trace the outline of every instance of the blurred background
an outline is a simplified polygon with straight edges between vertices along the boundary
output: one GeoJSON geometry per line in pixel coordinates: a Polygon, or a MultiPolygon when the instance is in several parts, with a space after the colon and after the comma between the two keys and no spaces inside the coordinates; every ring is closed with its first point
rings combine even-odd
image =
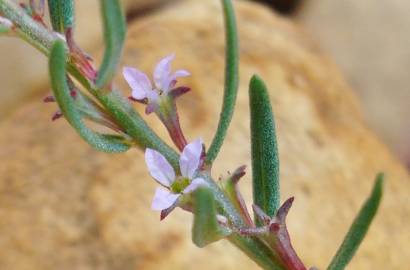
{"type": "MultiPolygon", "coordinates": [[[[361,102],[364,114],[369,125],[409,167],[410,165],[410,77],[407,73],[410,69],[410,3],[401,0],[381,1],[364,0],[360,1],[350,0],[254,0],[272,8],[302,25],[338,65],[355,91],[361,102]]],[[[0,121],[17,106],[43,89],[47,85],[46,59],[32,48],[16,39],[0,38],[0,45],[0,78],[2,85],[0,96],[0,121]]],[[[78,26],[77,37],[80,44],[89,51],[95,50],[101,39],[100,32],[101,27],[97,19],[99,12],[97,0],[77,1],[78,26]]],[[[146,0],[142,1],[122,0],[130,21],[178,0],[146,0]]]]}
{"type": "MultiPolygon", "coordinates": [[[[308,264],[324,269],[369,190],[374,176],[380,170],[385,171],[388,179],[381,211],[351,267],[355,269],[380,269],[404,270],[410,262],[409,236],[410,190],[408,171],[363,123],[359,108],[363,111],[367,124],[409,168],[410,162],[410,98],[408,89],[410,64],[410,5],[406,1],[336,0],[236,0],[235,5],[240,26],[241,48],[240,90],[237,106],[227,144],[241,147],[225,147],[213,171],[216,177],[240,164],[250,164],[247,80],[254,73],[260,74],[268,84],[277,120],[281,166],[281,191],[283,198],[295,195],[297,199],[288,219],[295,247],[308,264]]],[[[74,269],[78,270],[191,269],[254,269],[254,265],[224,240],[201,251],[193,246],[189,234],[190,226],[185,212],[176,211],[175,216],[158,224],[158,215],[149,208],[156,183],[148,178],[142,155],[137,150],[118,155],[99,153],[87,146],[65,121],[50,122],[56,105],[41,103],[49,87],[46,58],[31,47],[16,39],[0,38],[0,246],[0,270],[74,269]]],[[[194,75],[185,81],[195,90],[180,101],[181,120],[189,138],[202,135],[207,143],[212,137],[221,101],[212,97],[221,93],[224,44],[220,0],[121,0],[127,15],[129,30],[121,65],[136,65],[144,71],[150,71],[158,56],[176,51],[175,67],[187,68],[194,75]]],[[[99,0],[78,0],[76,41],[99,60],[103,50],[99,14],[99,0]]],[[[242,182],[245,199],[251,201],[249,174],[242,182]]],[[[145,117],[162,135],[163,131],[154,117],[145,117]]],[[[128,90],[121,77],[118,81],[120,89],[128,90]]]]}

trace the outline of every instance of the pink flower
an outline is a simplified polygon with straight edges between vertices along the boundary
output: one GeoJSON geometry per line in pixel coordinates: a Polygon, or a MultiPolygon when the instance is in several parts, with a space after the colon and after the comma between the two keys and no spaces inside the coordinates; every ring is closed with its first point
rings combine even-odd
{"type": "Polygon", "coordinates": [[[179,164],[180,166],[181,176],[176,176],[175,171],[163,155],[152,149],[146,149],[145,156],[145,160],[151,176],[163,187],[157,188],[152,203],[152,209],[158,211],[163,211],[171,208],[171,210],[176,207],[182,195],[191,193],[200,186],[206,186],[207,184],[204,179],[196,176],[201,164],[202,146],[202,139],[198,139],[186,145],[181,154],[179,164]]]}
{"type": "Polygon", "coordinates": [[[172,74],[171,69],[171,62],[175,57],[174,53],[160,60],[155,69],[153,74],[154,84],[154,88],[151,82],[147,75],[139,70],[131,67],[124,67],[123,71],[123,75],[125,79],[128,83],[132,90],[132,98],[137,100],[141,100],[148,99],[148,104],[153,103],[158,103],[161,95],[168,95],[175,86],[178,79],[176,78],[189,76],[191,74],[185,70],[178,70],[172,74]]]}
{"type": "Polygon", "coordinates": [[[190,90],[188,87],[180,87],[174,88],[177,82],[177,78],[189,76],[189,72],[185,70],[178,70],[172,74],[171,69],[171,62],[176,55],[172,54],[162,59],[157,65],[153,73],[154,87],[146,74],[134,68],[126,67],[123,70],[124,77],[132,89],[132,94],[131,99],[147,104],[146,111],[147,115],[153,112],[156,114],[167,129],[171,138],[180,151],[183,150],[187,143],[181,128],[179,121],[175,99],[190,90]]]}

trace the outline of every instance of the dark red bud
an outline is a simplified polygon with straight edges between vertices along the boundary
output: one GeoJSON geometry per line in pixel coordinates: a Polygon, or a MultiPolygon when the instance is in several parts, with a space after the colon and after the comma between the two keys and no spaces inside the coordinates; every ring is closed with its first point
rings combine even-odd
{"type": "Polygon", "coordinates": [[[148,99],[147,98],[141,99],[135,99],[134,97],[130,96],[127,98],[131,101],[136,102],[143,104],[147,105],[146,104],[148,103],[148,99]]]}
{"type": "Polygon", "coordinates": [[[46,96],[43,100],[44,104],[45,103],[55,102],[56,100],[54,96],[52,95],[48,96],[46,96]]]}
{"type": "Polygon", "coordinates": [[[282,206],[278,209],[276,217],[282,222],[283,220],[283,223],[294,201],[294,197],[291,197],[285,201],[282,206]]]}
{"type": "Polygon", "coordinates": [[[160,221],[161,221],[167,217],[178,205],[179,203],[179,198],[172,206],[168,208],[161,211],[160,216],[160,221]]]}
{"type": "Polygon", "coordinates": [[[63,118],[63,115],[61,111],[57,111],[57,113],[56,111],[52,117],[52,121],[55,121],[61,118],[62,116],[63,118]]]}
{"type": "Polygon", "coordinates": [[[71,90],[70,93],[71,96],[74,100],[77,96],[77,94],[76,90],[71,90]]]}
{"type": "Polygon", "coordinates": [[[273,224],[272,222],[269,226],[269,231],[275,233],[277,233],[278,232],[280,228],[280,224],[275,222],[273,224]]]}
{"type": "Polygon", "coordinates": [[[243,165],[238,168],[232,173],[231,178],[234,184],[238,183],[241,178],[246,174],[246,165],[243,165]]]}
{"type": "Polygon", "coordinates": [[[175,99],[190,91],[191,89],[189,87],[181,86],[182,87],[178,87],[170,91],[169,94],[173,99],[175,99]]]}

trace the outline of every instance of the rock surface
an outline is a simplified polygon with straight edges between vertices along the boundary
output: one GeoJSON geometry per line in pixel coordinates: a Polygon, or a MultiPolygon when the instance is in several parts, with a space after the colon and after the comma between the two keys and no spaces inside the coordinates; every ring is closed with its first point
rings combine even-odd
{"type": "Polygon", "coordinates": [[[372,127],[386,142],[407,164],[410,169],[410,120],[408,116],[410,112],[410,93],[409,89],[410,79],[407,72],[410,68],[410,56],[408,48],[410,47],[410,2],[398,0],[387,1],[323,0],[312,0],[304,2],[298,14],[298,21],[305,26],[332,56],[358,94],[362,104],[366,119],[372,127]]]}
{"type": "MultiPolygon", "coordinates": [[[[4,117],[5,113],[13,109],[16,104],[20,104],[25,101],[28,97],[32,97],[34,93],[38,93],[38,89],[43,89],[47,78],[47,62],[43,55],[19,39],[1,37],[0,40],[0,59],[2,59],[0,66],[0,80],[2,83],[2,90],[0,93],[0,120],[4,117]]],[[[102,37],[101,33],[102,29],[100,18],[99,0],[87,0],[85,1],[76,1],[76,38],[81,47],[88,51],[94,49],[97,44],[101,44],[102,37]]],[[[125,10],[128,12],[141,14],[145,11],[176,0],[121,0],[125,10]]],[[[27,3],[30,1],[27,0],[23,1],[17,1],[27,3]]]]}
{"type": "MultiPolygon", "coordinates": [[[[292,195],[297,197],[288,219],[290,232],[296,249],[307,265],[325,269],[358,209],[369,193],[375,174],[382,169],[387,175],[383,204],[368,236],[348,269],[405,269],[410,263],[409,233],[408,226],[410,220],[409,185],[410,177],[404,168],[365,126],[356,100],[337,68],[299,28],[258,5],[238,1],[236,6],[241,38],[241,82],[237,108],[227,141],[214,169],[215,177],[242,164],[250,165],[248,101],[247,96],[247,84],[252,74],[257,73],[265,79],[269,88],[277,123],[280,155],[283,200],[292,195]]],[[[133,151],[120,155],[97,153],[83,142],[63,120],[51,124],[49,119],[55,107],[42,104],[39,96],[17,110],[0,124],[0,250],[0,269],[33,270],[62,270],[211,269],[257,269],[256,265],[224,241],[202,249],[195,248],[190,239],[190,215],[177,210],[164,222],[159,222],[158,214],[150,211],[150,202],[156,184],[148,176],[141,153],[133,151]]],[[[189,138],[203,137],[205,142],[209,142],[216,127],[216,118],[219,113],[221,93],[223,87],[224,41],[221,12],[218,1],[191,1],[143,18],[130,26],[125,52],[122,64],[136,66],[150,73],[158,59],[172,52],[178,55],[173,67],[186,68],[192,72],[193,76],[181,82],[192,87],[193,91],[179,101],[183,124],[189,138]]],[[[250,203],[249,174],[243,182],[243,190],[250,203]]],[[[153,116],[148,117],[160,133],[165,133],[153,116]]],[[[119,85],[128,93],[128,89],[122,79],[118,78],[119,85]]]]}

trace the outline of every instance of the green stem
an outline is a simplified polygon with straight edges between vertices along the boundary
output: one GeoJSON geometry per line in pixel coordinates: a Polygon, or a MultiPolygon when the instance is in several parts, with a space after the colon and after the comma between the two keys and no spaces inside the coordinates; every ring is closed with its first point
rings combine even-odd
{"type": "MultiPolygon", "coordinates": [[[[98,100],[110,113],[127,134],[137,141],[140,147],[150,147],[156,149],[163,154],[174,167],[178,168],[179,155],[153,132],[139,114],[135,111],[127,100],[115,89],[109,91],[98,89],[83,76],[71,61],[67,59],[68,64],[67,66],[69,73],[79,81],[89,92],[95,96],[98,100]]],[[[59,38],[57,34],[46,29],[35,21],[29,16],[16,4],[10,0],[0,0],[0,13],[13,22],[16,26],[15,30],[19,35],[23,39],[38,49],[47,56],[50,54],[50,50],[55,41],[59,38]]],[[[235,233],[227,238],[233,244],[241,250],[261,267],[267,270],[283,270],[283,268],[278,266],[272,252],[266,244],[256,237],[245,237],[235,233]]],[[[208,181],[214,194],[218,208],[236,227],[241,227],[246,226],[240,215],[222,191],[208,174],[203,177],[208,181]]],[[[229,113],[229,119],[232,113],[229,113]]],[[[219,145],[217,148],[219,152],[219,145]]]]}
{"type": "Polygon", "coordinates": [[[163,154],[175,169],[179,169],[179,154],[162,140],[147,124],[143,119],[138,112],[136,112],[126,98],[122,96],[118,90],[114,89],[107,93],[103,93],[103,91],[97,91],[96,96],[103,106],[107,108],[112,116],[125,131],[128,135],[134,139],[142,149],[149,148],[155,149],[163,154]]]}
{"type": "MultiPolygon", "coordinates": [[[[280,265],[271,249],[263,242],[259,238],[250,236],[246,237],[236,233],[234,233],[227,238],[230,242],[242,251],[262,268],[268,270],[285,270],[280,265]]],[[[241,216],[223,192],[211,177],[209,174],[204,174],[200,176],[207,181],[214,195],[217,204],[221,213],[227,217],[234,227],[239,228],[247,227],[247,225],[241,216]]]]}
{"type": "Polygon", "coordinates": [[[239,53],[238,38],[235,15],[232,0],[222,0],[225,21],[226,41],[225,80],[223,103],[217,130],[206,156],[206,163],[211,165],[216,158],[222,146],[233,116],[239,84],[239,53]]]}
{"type": "Polygon", "coordinates": [[[42,26],[31,18],[19,5],[14,2],[10,0],[0,0],[0,14],[2,14],[14,23],[15,27],[13,30],[16,31],[17,35],[38,49],[44,54],[48,55],[53,43],[59,38],[57,34],[49,31],[42,26]]]}
{"type": "MultiPolygon", "coordinates": [[[[90,93],[94,95],[103,106],[108,110],[110,114],[118,123],[120,127],[124,129],[127,134],[134,139],[139,147],[143,149],[149,147],[157,150],[162,153],[173,166],[174,168],[178,168],[178,153],[165,143],[147,124],[139,114],[132,107],[126,98],[121,95],[119,91],[115,89],[107,91],[106,89],[98,89],[83,76],[69,59],[67,59],[69,73],[77,79],[90,93]]],[[[13,22],[16,26],[15,30],[20,37],[38,49],[47,56],[49,55],[51,48],[55,41],[59,38],[57,34],[45,28],[36,22],[16,4],[10,0],[0,0],[0,13],[13,22]]]]}

